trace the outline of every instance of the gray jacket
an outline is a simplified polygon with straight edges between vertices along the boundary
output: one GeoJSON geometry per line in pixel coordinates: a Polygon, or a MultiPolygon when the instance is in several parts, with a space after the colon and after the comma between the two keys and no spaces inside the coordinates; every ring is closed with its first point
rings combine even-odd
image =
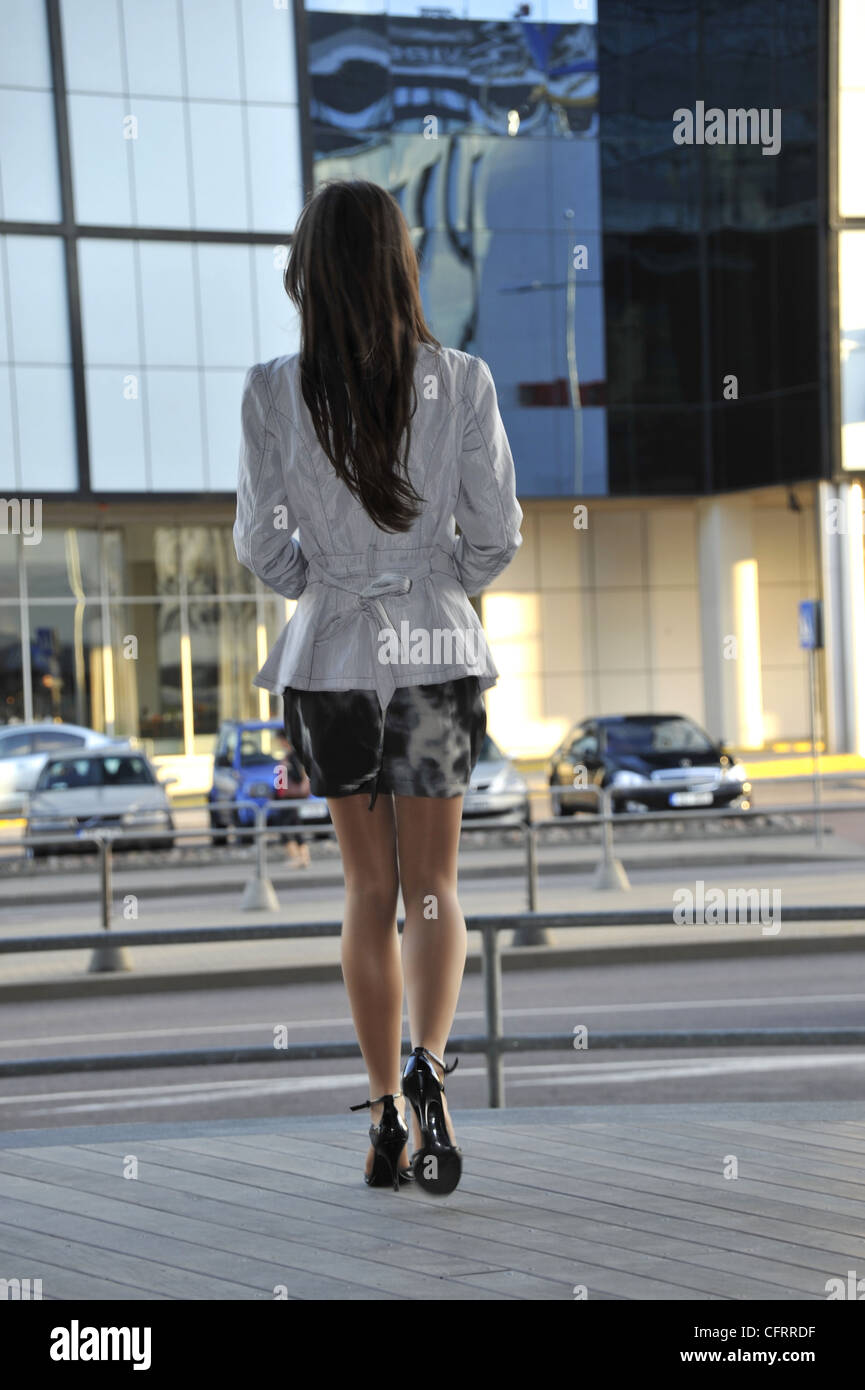
{"type": "Polygon", "coordinates": [[[484,360],[450,348],[420,346],[415,371],[417,395],[408,465],[410,478],[425,504],[410,531],[392,535],[379,530],[333,469],[318,442],[300,387],[299,355],[283,356],[251,367],[244,382],[236,519],[233,535],[238,560],[278,594],[300,601],[253,683],[278,695],[288,686],[306,690],[375,689],[384,708],[395,687],[440,682],[468,675],[478,676],[482,690],[494,685],[498,676],[479,618],[469,600],[506,568],[520,544],[522,512],[516,498],[514,465],[490,371],[484,360]]]}

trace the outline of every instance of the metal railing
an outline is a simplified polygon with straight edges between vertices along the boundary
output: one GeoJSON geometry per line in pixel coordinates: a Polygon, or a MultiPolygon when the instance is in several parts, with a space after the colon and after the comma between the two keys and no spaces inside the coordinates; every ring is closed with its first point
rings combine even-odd
{"type": "MultiPolygon", "coordinates": [[[[534,1051],[584,1051],[585,1033],[578,1038],[578,1025],[571,1033],[505,1034],[503,1024],[500,933],[518,926],[598,926],[599,913],[559,913],[475,916],[466,919],[467,930],[481,932],[486,1031],[481,1035],[451,1036],[448,1050],[486,1056],[489,1108],[502,1108],[505,1102],[504,1057],[509,1054],[534,1051]]],[[[357,1043],[330,1041],[316,1044],[174,1050],[163,1052],[123,1053],[0,1060],[0,1077],[94,1071],[355,1058],[362,1056],[357,1043]]],[[[682,1047],[865,1046],[865,1026],[779,1028],[606,1031],[591,1034],[591,1050],[677,1048],[682,1047]]],[[[339,937],[341,922],[294,925],[267,923],[215,928],[168,928],[156,931],[122,930],[111,933],[119,949],[212,942],[339,937]]],[[[104,944],[99,932],[64,935],[0,939],[0,954],[96,949],[104,944]]],[[[865,907],[797,907],[785,910],[786,921],[863,920],[865,907]]],[[[641,909],[607,914],[633,925],[651,926],[670,922],[668,910],[641,909]]]]}
{"type": "MultiPolygon", "coordinates": [[[[828,814],[842,814],[865,810],[865,802],[848,800],[835,803],[824,801],[816,785],[812,801],[745,809],[734,807],[692,807],[646,812],[617,811],[615,803],[629,798],[626,787],[590,785],[537,789],[529,794],[548,796],[554,803],[564,797],[593,797],[599,809],[595,813],[581,812],[578,820],[561,816],[517,823],[508,822],[506,828],[523,835],[527,906],[530,913],[537,913],[539,893],[538,834],[547,829],[571,830],[599,827],[601,853],[589,886],[597,890],[629,891],[631,886],[624,866],[615,853],[615,826],[711,821],[765,819],[767,815],[814,815],[818,824],[817,847],[823,849],[823,818],[828,814]]],[[[278,911],[279,903],[269,872],[267,850],[269,834],[302,839],[325,836],[336,838],[331,822],[297,822],[271,825],[271,816],[284,813],[289,801],[262,803],[249,799],[208,803],[208,810],[235,812],[242,809],[252,812],[253,823],[211,827],[207,833],[215,840],[226,840],[232,832],[255,840],[255,869],[244,887],[240,905],[242,911],[278,911]]],[[[99,856],[100,918],[104,930],[110,929],[112,911],[111,892],[114,831],[97,828],[82,835],[42,835],[0,840],[0,849],[72,845],[80,850],[82,838],[94,841],[99,856]]],[[[202,827],[149,830],[127,828],[120,836],[135,840],[201,840],[202,827]]],[[[804,774],[782,779],[784,784],[842,784],[865,778],[865,771],[833,774],[804,774]]],[[[514,944],[522,946],[552,944],[554,939],[546,928],[535,926],[516,929],[514,944]]],[[[462,831],[470,833],[504,828],[501,819],[477,817],[462,821],[462,831]]],[[[129,969],[120,955],[111,956],[108,946],[93,969],[129,969]]],[[[664,793],[693,790],[693,779],[662,783],[664,793]]],[[[514,792],[484,793],[485,797],[514,799],[514,792]]],[[[749,779],[750,786],[760,782],[778,786],[777,778],[749,779]]]]}

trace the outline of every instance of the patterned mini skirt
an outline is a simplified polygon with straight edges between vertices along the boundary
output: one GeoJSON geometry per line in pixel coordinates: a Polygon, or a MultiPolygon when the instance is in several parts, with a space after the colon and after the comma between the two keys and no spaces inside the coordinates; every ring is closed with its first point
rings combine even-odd
{"type": "Polygon", "coordinates": [[[330,799],[369,793],[371,810],[379,792],[409,796],[450,798],[465,794],[486,733],[486,709],[477,676],[470,676],[433,684],[397,687],[383,716],[376,691],[306,691],[288,687],[284,689],[284,725],[288,736],[309,777],[312,794],[330,799]]]}

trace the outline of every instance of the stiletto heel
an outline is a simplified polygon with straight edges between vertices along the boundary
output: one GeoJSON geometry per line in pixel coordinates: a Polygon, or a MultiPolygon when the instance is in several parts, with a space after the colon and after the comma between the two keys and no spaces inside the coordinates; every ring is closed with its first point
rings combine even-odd
{"type": "Polygon", "coordinates": [[[361,1104],[350,1107],[350,1111],[358,1111],[383,1102],[383,1111],[381,1121],[378,1125],[370,1124],[369,1137],[375,1153],[371,1173],[363,1175],[368,1186],[392,1186],[394,1191],[398,1191],[400,1182],[411,1182],[415,1178],[410,1169],[399,1169],[399,1158],[408,1138],[408,1128],[393,1103],[403,1092],[381,1096],[376,1100],[368,1099],[361,1104]]]}
{"type": "Polygon", "coordinates": [[[411,1103],[421,1131],[422,1147],[412,1155],[412,1169],[416,1182],[426,1191],[436,1195],[446,1195],[455,1189],[460,1180],[462,1166],[460,1148],[452,1143],[447,1127],[442,1100],[445,1086],[426,1057],[430,1057],[441,1065],[446,1076],[456,1068],[459,1059],[450,1067],[446,1067],[442,1059],[423,1046],[418,1046],[412,1051],[403,1074],[403,1093],[411,1103]]]}

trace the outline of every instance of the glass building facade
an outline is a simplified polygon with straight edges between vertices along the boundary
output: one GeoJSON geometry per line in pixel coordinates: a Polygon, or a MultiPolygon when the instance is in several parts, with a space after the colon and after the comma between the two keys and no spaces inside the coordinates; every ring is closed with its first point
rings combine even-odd
{"type": "MultiPolygon", "coordinates": [[[[494,374],[523,500],[702,495],[830,476],[831,310],[825,290],[830,0],[670,0],[465,0],[439,5],[400,0],[140,0],[0,0],[0,718],[61,717],[152,740],[153,752],[207,752],[222,716],[278,712],[250,681],[286,616],[286,606],[237,564],[231,540],[243,377],[250,364],[297,350],[299,325],[281,284],[288,242],[306,191],[329,177],[369,177],[399,199],[419,253],[423,304],[439,340],[485,358],[494,374]],[[770,158],[755,144],[682,145],[673,140],[674,110],[704,106],[780,109],[782,150],[770,158]],[[16,534],[14,507],[42,503],[42,539],[16,534]]],[[[846,469],[863,468],[861,161],[856,156],[864,90],[856,41],[841,46],[841,337],[837,346],[846,469]]],[[[849,34],[862,36],[858,5],[840,0],[849,34]]]]}

